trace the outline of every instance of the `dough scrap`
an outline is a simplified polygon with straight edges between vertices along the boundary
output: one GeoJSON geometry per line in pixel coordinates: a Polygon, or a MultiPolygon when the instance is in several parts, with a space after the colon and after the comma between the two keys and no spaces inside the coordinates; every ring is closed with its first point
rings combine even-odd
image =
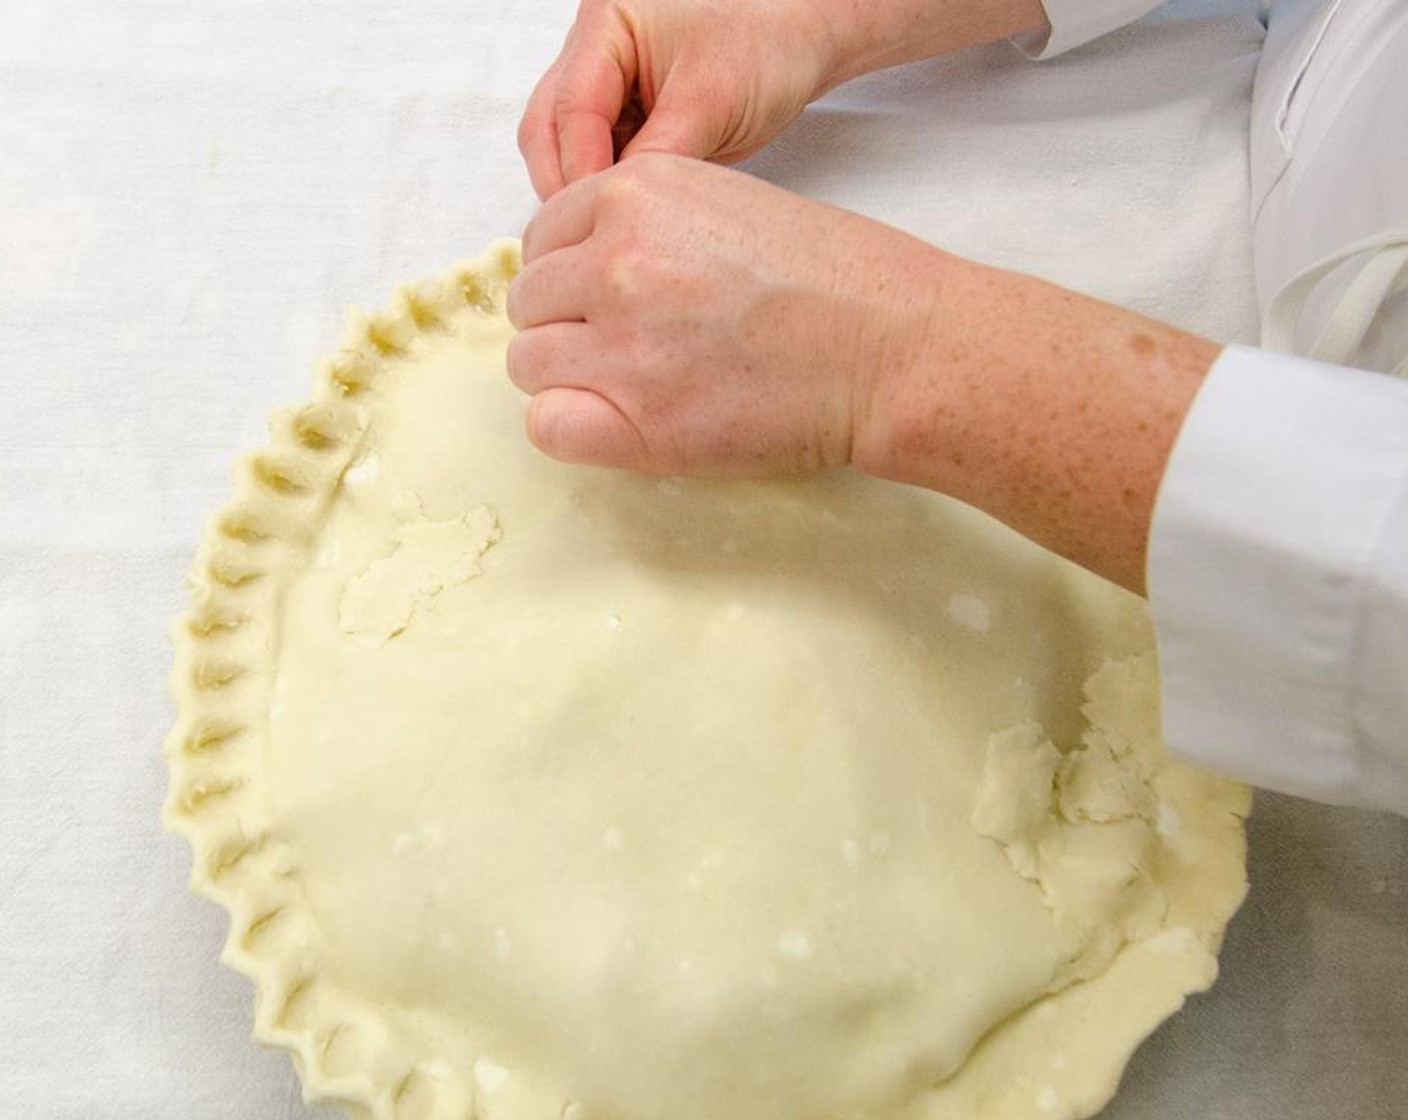
{"type": "Polygon", "coordinates": [[[518,260],[511,244],[400,295],[390,313],[354,319],[344,348],[320,369],[314,401],[275,418],[273,444],[240,467],[235,500],[214,517],[194,569],[192,607],[178,623],[168,822],[193,842],[193,885],[231,911],[226,960],[256,981],[256,1037],[291,1049],[309,1096],[379,1120],[480,1116],[495,1120],[806,1120],[846,1114],[882,1120],[1027,1120],[1089,1116],[1111,1097],[1131,1049],[1191,993],[1212,983],[1223,926],[1243,897],[1245,788],[1171,763],[1161,747],[1149,625],[1140,602],[1048,555],[958,502],[841,473],[778,485],[655,480],[552,463],[522,439],[523,400],[505,380],[503,297],[518,260]]]}
{"type": "Polygon", "coordinates": [[[416,609],[422,608],[447,587],[468,581],[482,573],[478,560],[502,535],[494,512],[484,505],[457,517],[439,522],[420,520],[400,525],[391,535],[393,551],[347,582],[340,606],[340,625],[343,632],[378,646],[406,629],[416,609]]]}
{"type": "Polygon", "coordinates": [[[1084,713],[1091,722],[1078,745],[1063,754],[1038,725],[1028,723],[994,735],[988,741],[982,781],[972,819],[979,833],[999,841],[1016,871],[1039,887],[1044,903],[1060,921],[1084,929],[1089,937],[1072,973],[1081,979],[1100,974],[1123,945],[1159,934],[1167,903],[1153,863],[1164,840],[1155,827],[1161,803],[1148,781],[1165,761],[1157,726],[1157,673],[1151,653],[1107,663],[1086,683],[1084,713]],[[1119,703],[1128,695],[1143,698],[1143,711],[1119,703]]]}

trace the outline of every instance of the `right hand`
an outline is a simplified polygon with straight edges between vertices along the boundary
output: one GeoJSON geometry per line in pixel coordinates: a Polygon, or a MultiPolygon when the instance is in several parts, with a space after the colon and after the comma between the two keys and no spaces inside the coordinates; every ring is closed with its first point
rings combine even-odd
{"type": "Polygon", "coordinates": [[[1046,19],[1040,0],[584,0],[561,52],[534,89],[519,128],[519,143],[535,190],[544,201],[566,185],[610,167],[617,159],[652,150],[731,164],[758,151],[799,116],[806,104],[839,83],[868,71],[931,56],[1041,26],[1046,19]]]}
{"type": "Polygon", "coordinates": [[[534,90],[519,128],[519,143],[535,189],[544,201],[566,185],[611,166],[617,157],[647,151],[661,151],[727,163],[739,160],[760,149],[790,123],[821,90],[828,61],[828,9],[838,5],[805,0],[749,0],[725,5],[713,0],[584,0],[561,52],[534,90]]]}

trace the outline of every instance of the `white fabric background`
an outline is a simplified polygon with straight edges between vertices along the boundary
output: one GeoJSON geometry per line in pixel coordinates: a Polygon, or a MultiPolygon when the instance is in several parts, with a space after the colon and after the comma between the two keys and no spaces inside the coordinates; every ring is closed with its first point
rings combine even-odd
{"type": "MultiPolygon", "coordinates": [[[[513,144],[519,106],[565,31],[572,0],[428,0],[370,3],[6,0],[0,3],[0,1120],[285,1120],[306,1115],[286,1058],[251,1045],[249,986],[216,964],[225,916],[185,891],[188,852],[157,823],[165,785],[167,621],[182,605],[182,579],[203,515],[224,498],[232,456],[260,440],[269,408],[303,395],[312,357],[335,342],[346,304],[384,302],[396,281],[429,273],[523,223],[533,205],[513,144]]],[[[752,168],[790,187],[843,203],[985,260],[1025,268],[1231,341],[1256,338],[1246,211],[1246,113],[1260,31],[1252,0],[1188,1],[1054,62],[1033,65],[1007,44],[874,77],[832,94],[752,168]]],[[[1116,1120],[1390,1120],[1408,1094],[1408,825],[1265,796],[1251,825],[1253,895],[1231,930],[1222,981],[1140,1051],[1110,1116],[1116,1120]]]]}

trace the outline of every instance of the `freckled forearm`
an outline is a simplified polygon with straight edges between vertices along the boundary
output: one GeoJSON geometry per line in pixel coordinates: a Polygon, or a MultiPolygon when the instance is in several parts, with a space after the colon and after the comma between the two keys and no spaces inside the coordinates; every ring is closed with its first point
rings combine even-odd
{"type": "Polygon", "coordinates": [[[867,439],[857,446],[857,466],[880,476],[945,492],[979,507],[1031,538],[1135,592],[1143,593],[1145,560],[1154,504],[1165,467],[1184,417],[1220,347],[1207,339],[1039,280],[941,255],[928,316],[902,361],[879,378],[874,387],[867,439]]]}

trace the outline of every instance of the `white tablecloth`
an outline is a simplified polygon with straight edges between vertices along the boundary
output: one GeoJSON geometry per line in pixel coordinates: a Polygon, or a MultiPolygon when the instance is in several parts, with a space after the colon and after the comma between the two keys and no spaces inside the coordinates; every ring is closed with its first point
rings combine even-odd
{"type": "MultiPolygon", "coordinates": [[[[252,1004],[246,982],[216,965],[225,916],[185,891],[188,851],[157,823],[166,777],[159,745],[168,724],[166,632],[203,514],[223,499],[233,454],[259,441],[268,409],[304,395],[311,358],[336,340],[345,304],[381,304],[393,287],[520,228],[533,203],[513,145],[518,108],[566,29],[571,0],[435,0],[332,3],[6,0],[0,4],[0,1119],[282,1120],[306,1115],[287,1058],[248,1043],[252,1004]]],[[[831,95],[752,168],[791,187],[849,205],[965,253],[1034,271],[1229,340],[1255,338],[1246,211],[1246,107],[1260,34],[1252,0],[1190,1],[1054,63],[1031,65],[1006,44],[870,78],[831,95]]],[[[1221,982],[1140,1050],[1110,1117],[1120,1120],[1391,1120],[1408,1095],[1408,824],[1265,796],[1251,824],[1253,894],[1231,929],[1221,982]]]]}

